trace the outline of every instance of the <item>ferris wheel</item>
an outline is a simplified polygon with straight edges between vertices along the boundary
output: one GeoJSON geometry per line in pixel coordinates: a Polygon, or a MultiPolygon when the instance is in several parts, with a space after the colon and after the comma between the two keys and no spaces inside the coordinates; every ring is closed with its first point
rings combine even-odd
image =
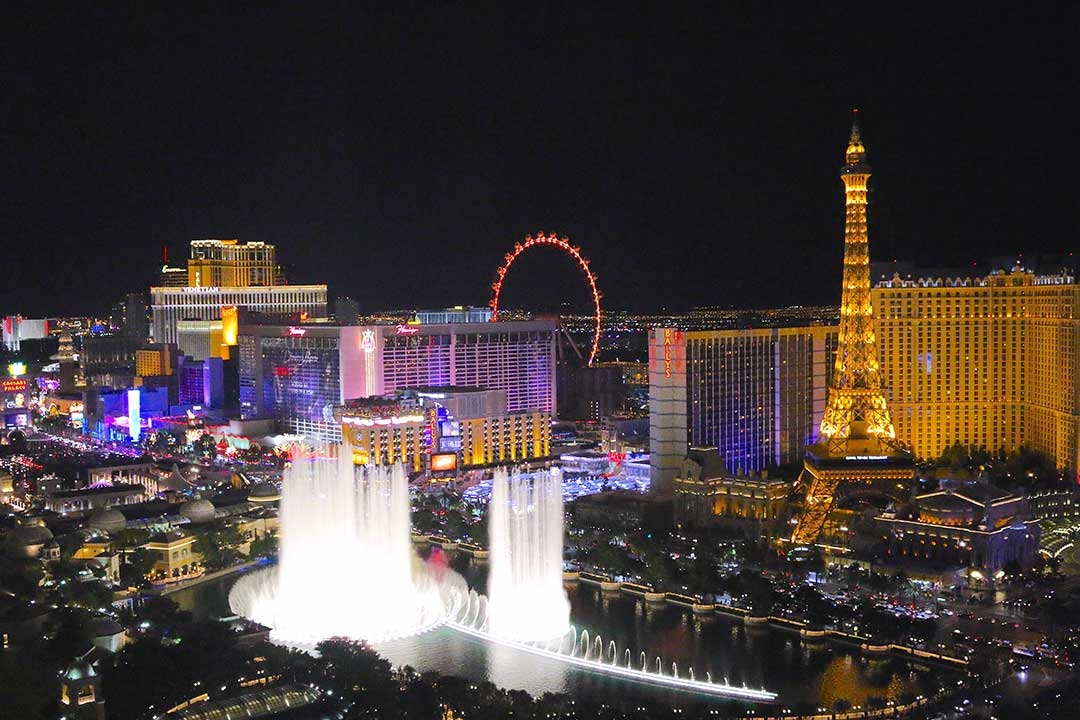
{"type": "Polygon", "coordinates": [[[505,277],[510,268],[519,257],[529,249],[544,245],[554,247],[566,253],[576,261],[584,274],[591,292],[593,308],[592,322],[593,326],[591,348],[588,356],[587,365],[592,366],[598,352],[601,329],[601,316],[600,293],[597,286],[596,277],[591,270],[588,260],[582,256],[580,248],[571,244],[567,237],[559,238],[555,233],[547,234],[541,232],[534,236],[526,236],[524,242],[515,243],[513,251],[506,254],[504,262],[497,271],[497,279],[492,285],[494,294],[490,304],[493,311],[491,321],[498,321],[500,295],[505,277]]]}

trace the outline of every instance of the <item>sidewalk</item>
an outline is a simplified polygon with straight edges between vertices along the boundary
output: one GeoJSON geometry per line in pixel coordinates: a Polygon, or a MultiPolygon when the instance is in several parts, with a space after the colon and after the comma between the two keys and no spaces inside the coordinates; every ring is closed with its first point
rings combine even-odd
{"type": "Polygon", "coordinates": [[[180,590],[199,585],[199,584],[225,576],[229,574],[242,571],[262,564],[263,560],[250,560],[243,563],[216,571],[210,573],[206,573],[199,577],[183,581],[169,585],[162,589],[155,593],[164,596],[180,590]]]}

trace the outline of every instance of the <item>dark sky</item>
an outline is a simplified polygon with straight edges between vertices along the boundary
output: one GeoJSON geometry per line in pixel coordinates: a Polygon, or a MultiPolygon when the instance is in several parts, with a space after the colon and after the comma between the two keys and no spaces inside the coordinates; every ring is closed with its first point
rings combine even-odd
{"type": "MultiPolygon", "coordinates": [[[[440,2],[369,12],[342,5],[195,9],[187,3],[150,3],[129,12],[116,3],[83,3],[47,14],[34,4],[4,14],[0,141],[5,172],[0,217],[5,276],[0,292],[0,314],[76,314],[103,310],[124,292],[147,289],[166,245],[173,259],[183,258],[192,238],[231,237],[275,243],[293,282],[329,282],[333,294],[350,294],[366,309],[487,303],[494,271],[515,241],[540,229],[568,235],[592,261],[608,306],[642,309],[708,304],[750,306],[838,302],[842,249],[843,191],[838,175],[853,107],[858,106],[872,167],[872,256],[937,265],[964,263],[984,255],[1071,251],[1076,244],[1076,119],[1078,10],[1071,3],[1042,3],[1039,10],[996,10],[994,3],[975,5],[968,16],[948,7],[890,3],[896,14],[872,14],[871,3],[830,3],[799,13],[726,2],[698,12],[624,3],[597,10],[530,4],[525,10],[440,2]]],[[[572,264],[552,250],[524,256],[508,275],[505,304],[582,305],[586,294],[572,264]]]]}

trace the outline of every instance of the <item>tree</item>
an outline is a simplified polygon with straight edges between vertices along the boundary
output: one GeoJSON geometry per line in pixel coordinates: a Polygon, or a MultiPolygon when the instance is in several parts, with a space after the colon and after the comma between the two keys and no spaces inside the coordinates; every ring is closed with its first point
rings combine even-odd
{"type": "Polygon", "coordinates": [[[489,541],[488,524],[488,515],[485,513],[481,519],[471,525],[468,532],[473,543],[486,547],[489,541]]]}
{"type": "Polygon", "coordinates": [[[217,530],[206,531],[199,535],[193,546],[194,551],[201,555],[207,568],[214,570],[223,568],[234,564],[243,556],[238,548],[247,538],[234,526],[229,525],[217,530]]]}
{"type": "Polygon", "coordinates": [[[93,609],[109,605],[113,599],[113,590],[98,580],[85,580],[71,579],[60,585],[60,595],[66,605],[70,605],[93,609]]]}
{"type": "Polygon", "coordinates": [[[43,563],[35,558],[23,558],[21,559],[6,559],[0,563],[0,586],[12,591],[19,597],[25,600],[37,600],[44,594],[41,585],[45,577],[45,568],[43,563]]]}
{"type": "Polygon", "coordinates": [[[655,587],[662,587],[674,580],[678,575],[678,565],[668,552],[648,552],[644,560],[645,565],[641,572],[642,580],[655,587]]]}
{"type": "Polygon", "coordinates": [[[429,508],[422,506],[412,512],[411,516],[413,528],[418,532],[424,534],[429,534],[434,528],[435,522],[433,514],[429,508]]]}
{"type": "Polygon", "coordinates": [[[316,648],[323,663],[324,678],[322,682],[340,696],[353,696],[361,707],[390,708],[397,695],[398,685],[392,676],[390,663],[379,655],[364,643],[341,638],[333,638],[319,643],[316,648]]]}
{"type": "Polygon", "coordinates": [[[719,576],[714,558],[702,552],[691,563],[688,576],[691,587],[698,591],[705,593],[715,591],[719,576]]]}
{"type": "Polygon", "coordinates": [[[748,592],[751,615],[758,617],[764,617],[771,613],[776,601],[776,594],[771,581],[756,573],[751,576],[755,579],[749,584],[748,592]]]}
{"type": "Polygon", "coordinates": [[[463,515],[458,509],[451,509],[447,511],[445,518],[445,528],[447,536],[451,539],[456,540],[462,538],[465,534],[466,527],[463,515]]]}
{"type": "Polygon", "coordinates": [[[113,546],[119,549],[132,548],[137,548],[145,544],[149,541],[150,535],[149,531],[143,529],[131,528],[125,528],[118,533],[112,536],[113,546]]]}
{"type": "Polygon", "coordinates": [[[81,534],[77,533],[67,533],[60,536],[57,540],[60,550],[61,557],[65,560],[71,560],[76,552],[83,546],[83,538],[81,534]]]}
{"type": "Polygon", "coordinates": [[[146,577],[153,568],[156,561],[154,553],[147,549],[140,547],[127,554],[127,562],[121,566],[121,578],[130,584],[139,587],[147,583],[146,577]]]}
{"type": "Polygon", "coordinates": [[[955,442],[943,451],[937,460],[937,467],[956,470],[968,467],[970,458],[966,449],[959,442],[955,442]]]}
{"type": "Polygon", "coordinates": [[[87,625],[88,615],[84,610],[69,607],[59,609],[49,621],[47,627],[49,639],[48,645],[50,650],[57,656],[63,658],[72,658],[86,651],[90,644],[90,636],[87,625]]]}
{"type": "Polygon", "coordinates": [[[900,602],[903,602],[904,592],[909,588],[910,579],[906,572],[901,569],[894,574],[892,579],[896,586],[900,602]]]}
{"type": "Polygon", "coordinates": [[[1005,463],[1005,468],[1008,478],[1018,484],[1027,486],[1054,480],[1058,477],[1058,472],[1052,457],[1042,452],[1023,447],[1009,454],[1005,463]]]}
{"type": "Polygon", "coordinates": [[[191,452],[196,458],[203,459],[214,458],[217,446],[213,436],[209,434],[203,434],[191,444],[191,452]]]}
{"type": "Polygon", "coordinates": [[[279,546],[279,539],[276,533],[269,531],[262,534],[251,541],[249,549],[249,556],[258,557],[269,557],[277,554],[279,546]]]}
{"type": "Polygon", "coordinates": [[[189,612],[180,610],[179,604],[165,596],[144,596],[133,612],[127,613],[123,616],[129,625],[148,624],[147,629],[153,629],[156,633],[165,634],[170,634],[175,632],[180,628],[190,622],[192,616],[189,612]]]}
{"type": "Polygon", "coordinates": [[[163,431],[157,431],[147,436],[144,446],[147,452],[163,454],[171,451],[176,442],[174,437],[170,433],[163,431]]]}

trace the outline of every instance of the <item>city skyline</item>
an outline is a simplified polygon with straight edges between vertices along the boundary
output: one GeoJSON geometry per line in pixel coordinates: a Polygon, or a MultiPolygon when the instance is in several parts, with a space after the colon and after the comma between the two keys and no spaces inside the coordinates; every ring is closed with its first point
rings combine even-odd
{"type": "Polygon", "coordinates": [[[235,716],[532,719],[1048,720],[1071,715],[1080,690],[1080,283],[1068,218],[1077,145],[1061,100],[1080,77],[1074,46],[1080,6],[998,7],[831,5],[799,13],[787,7],[405,3],[21,6],[6,13],[0,132],[7,165],[0,220],[8,272],[0,290],[0,716],[104,720],[235,716]]]}
{"type": "MultiPolygon", "coordinates": [[[[844,139],[851,107],[860,107],[881,173],[870,194],[875,260],[910,259],[922,265],[963,265],[981,256],[1063,252],[1063,222],[1051,209],[1069,206],[1064,175],[1074,153],[1055,94],[1075,76],[1075,61],[1064,53],[1070,9],[1006,19],[937,15],[935,24],[868,16],[868,33],[850,33],[841,10],[828,10],[818,19],[726,12],[678,18],[596,12],[466,15],[445,8],[340,17],[331,11],[182,14],[156,9],[133,17],[106,7],[80,19],[28,12],[5,76],[13,90],[7,134],[14,171],[3,226],[12,263],[41,270],[43,240],[50,248],[49,283],[6,283],[2,306],[29,316],[72,313],[56,287],[77,287],[86,298],[148,289],[166,246],[175,259],[193,238],[230,237],[273,243],[294,282],[328,282],[332,295],[354,296],[364,308],[486,304],[496,268],[514,243],[540,230],[568,236],[593,263],[608,308],[835,304],[843,211],[836,198],[834,147],[844,139]],[[901,54],[916,35],[926,52],[901,54]]],[[[567,258],[539,253],[507,281],[507,306],[534,297],[581,304],[587,293],[567,258]]]]}

